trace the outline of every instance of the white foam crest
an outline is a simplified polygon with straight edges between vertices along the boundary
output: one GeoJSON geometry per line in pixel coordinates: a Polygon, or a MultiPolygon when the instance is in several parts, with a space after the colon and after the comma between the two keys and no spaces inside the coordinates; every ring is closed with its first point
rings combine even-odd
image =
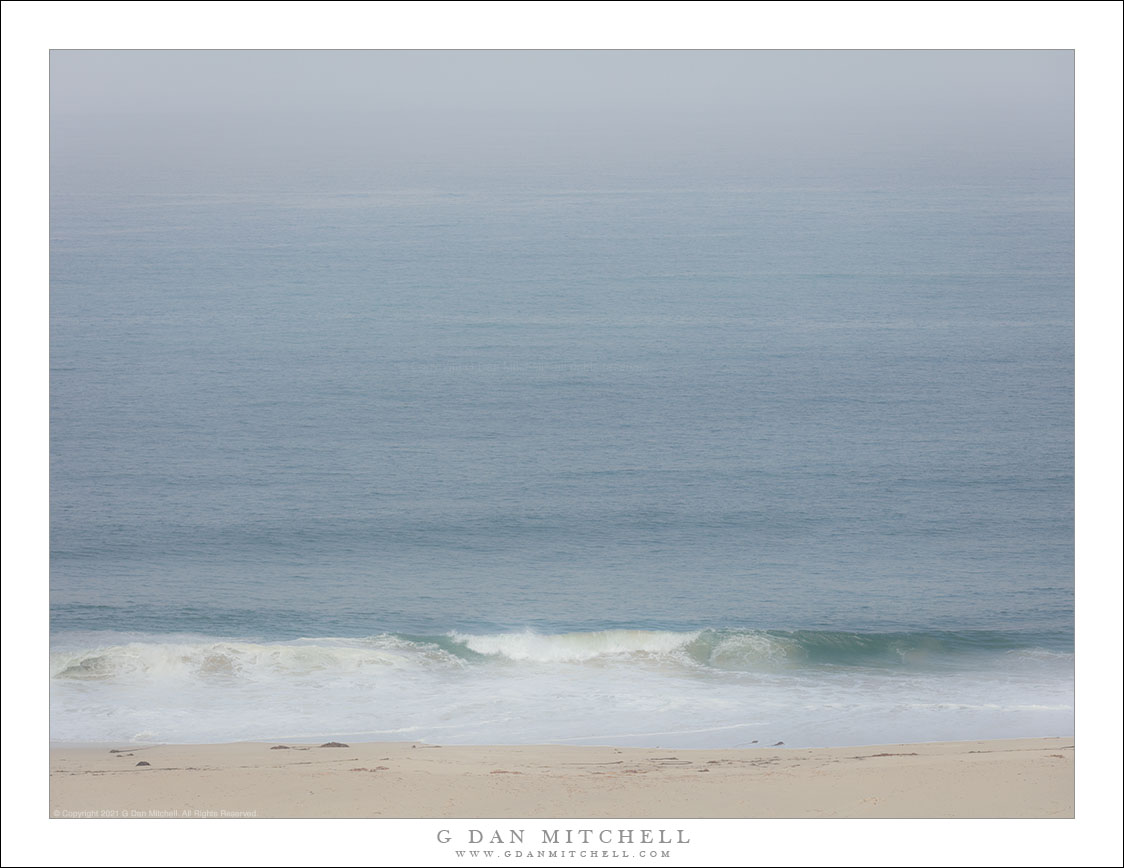
{"type": "Polygon", "coordinates": [[[731,635],[723,637],[710,652],[707,663],[717,669],[740,670],[779,667],[800,659],[802,655],[798,643],[790,639],[759,633],[750,632],[731,635]]]}
{"type": "Polygon", "coordinates": [[[50,659],[51,677],[59,679],[91,680],[240,677],[251,678],[346,673],[370,667],[403,669],[439,665],[463,665],[463,661],[435,646],[418,644],[391,636],[341,644],[312,644],[308,642],[264,644],[228,641],[193,643],[132,643],[78,651],[53,652],[50,659]]]}
{"type": "Polygon", "coordinates": [[[51,681],[51,736],[58,741],[108,741],[217,742],[299,738],[326,741],[414,739],[449,744],[589,743],[673,747],[726,747],[783,742],[790,746],[954,740],[1072,732],[1072,682],[1049,667],[1010,672],[990,669],[901,673],[866,667],[808,667],[799,647],[774,667],[760,661],[780,652],[785,635],[624,631],[556,635],[465,635],[428,641],[397,636],[339,639],[325,637],[266,644],[212,637],[169,643],[91,642],[52,658],[52,671],[68,673],[51,681]],[[489,655],[473,665],[471,647],[489,655]],[[724,669],[707,662],[713,652],[724,669]]]}
{"type": "Polygon", "coordinates": [[[1021,661],[1044,662],[1058,662],[1071,665],[1075,657],[1072,652],[1056,651],[1042,648],[1012,649],[1004,653],[1008,658],[1021,661]]]}
{"type": "Polygon", "coordinates": [[[515,661],[551,663],[562,662],[581,662],[604,658],[667,655],[684,648],[700,636],[699,631],[686,633],[663,631],[631,630],[620,629],[599,631],[543,635],[528,631],[523,633],[478,635],[451,633],[450,637],[478,654],[502,657],[515,661]]]}

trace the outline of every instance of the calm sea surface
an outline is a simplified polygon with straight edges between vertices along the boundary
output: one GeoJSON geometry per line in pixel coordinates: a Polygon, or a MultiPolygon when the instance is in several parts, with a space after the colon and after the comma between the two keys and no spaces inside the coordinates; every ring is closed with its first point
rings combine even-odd
{"type": "Polygon", "coordinates": [[[818,745],[1073,733],[1073,203],[1069,185],[1013,184],[886,189],[858,184],[698,190],[407,190],[190,194],[56,193],[52,207],[51,382],[52,738],[62,741],[207,741],[337,737],[491,743],[564,742],[675,746],[818,745]]]}

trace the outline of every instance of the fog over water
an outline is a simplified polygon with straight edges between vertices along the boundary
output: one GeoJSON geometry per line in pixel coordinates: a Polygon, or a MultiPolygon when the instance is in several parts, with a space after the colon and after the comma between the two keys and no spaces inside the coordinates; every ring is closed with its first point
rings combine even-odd
{"type": "Polygon", "coordinates": [[[52,167],[57,188],[78,189],[191,190],[364,188],[390,185],[472,187],[705,186],[803,181],[831,184],[843,174],[882,184],[981,182],[1013,177],[1068,176],[1072,168],[1073,54],[1065,51],[551,51],[253,51],[57,51],[52,53],[52,167]]]}

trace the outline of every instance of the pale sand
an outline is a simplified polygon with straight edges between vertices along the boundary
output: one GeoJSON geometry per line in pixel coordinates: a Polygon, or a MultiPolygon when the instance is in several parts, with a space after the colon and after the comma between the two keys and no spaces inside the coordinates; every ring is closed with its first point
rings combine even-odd
{"type": "Polygon", "coordinates": [[[257,817],[490,818],[774,818],[1074,817],[1074,741],[1071,737],[1012,740],[813,749],[676,750],[553,746],[458,747],[403,743],[368,743],[333,748],[291,744],[288,749],[272,749],[269,743],[145,747],[112,752],[107,748],[60,748],[51,750],[51,816],[89,815],[128,816],[163,811],[189,817],[196,812],[255,812],[257,817]]]}

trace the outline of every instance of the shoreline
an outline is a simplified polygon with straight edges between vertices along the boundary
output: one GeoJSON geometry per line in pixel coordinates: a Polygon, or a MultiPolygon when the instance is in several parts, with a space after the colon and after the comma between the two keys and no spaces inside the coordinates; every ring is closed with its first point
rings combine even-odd
{"type": "Polygon", "coordinates": [[[64,747],[50,746],[50,816],[108,818],[297,817],[438,818],[862,818],[1065,818],[1074,816],[1074,737],[1053,737],[819,748],[661,749],[548,745],[508,746],[448,746],[411,742],[336,743],[332,747],[301,743],[263,742],[226,744],[64,747]]]}

